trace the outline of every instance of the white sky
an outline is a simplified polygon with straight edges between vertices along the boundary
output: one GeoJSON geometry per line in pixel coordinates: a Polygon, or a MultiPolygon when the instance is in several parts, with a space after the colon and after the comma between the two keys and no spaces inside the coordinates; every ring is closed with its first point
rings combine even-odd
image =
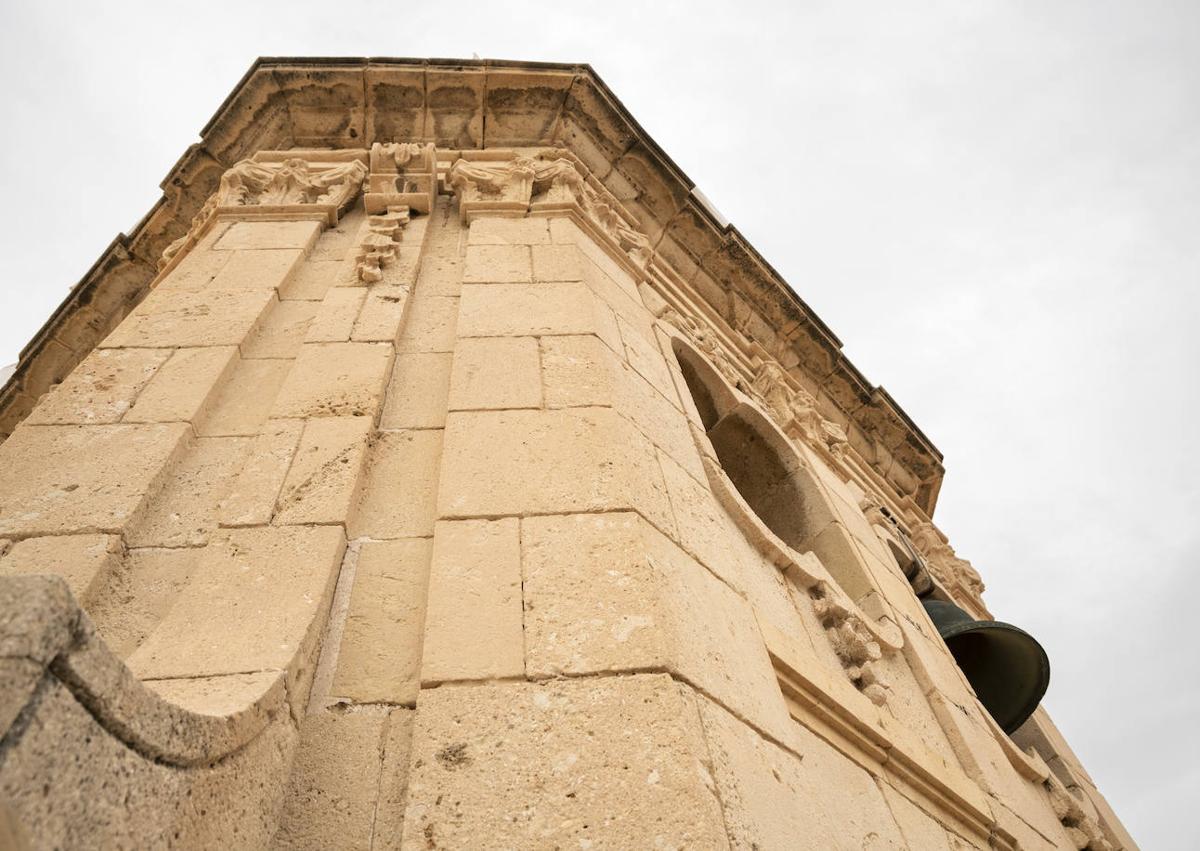
{"type": "Polygon", "coordinates": [[[6,1],[0,8],[1,166],[8,201],[0,212],[0,366],[9,362],[118,231],[131,229],[156,199],[158,183],[257,55],[447,56],[590,62],[647,130],[846,343],[847,353],[871,380],[884,385],[945,454],[948,472],[936,520],[985,577],[991,610],[1037,635],[1055,669],[1046,705],[1135,837],[1147,848],[1200,848],[1195,808],[1200,801],[1200,664],[1190,629],[1200,538],[1200,464],[1192,438],[1200,407],[1197,225],[1200,218],[1200,3],[1147,0],[1112,2],[753,3],[358,3],[43,3],[6,1]]]}

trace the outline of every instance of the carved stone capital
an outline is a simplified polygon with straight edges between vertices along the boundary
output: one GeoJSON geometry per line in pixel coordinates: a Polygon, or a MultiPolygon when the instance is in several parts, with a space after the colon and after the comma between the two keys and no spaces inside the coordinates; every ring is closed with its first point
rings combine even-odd
{"type": "Polygon", "coordinates": [[[516,155],[506,159],[458,159],[447,175],[447,185],[457,193],[461,217],[466,223],[479,215],[520,217],[526,215],[560,215],[570,217],[629,262],[634,270],[647,271],[653,259],[653,250],[650,240],[607,189],[585,173],[585,169],[563,151],[550,149],[535,157],[516,155]]]}
{"type": "Polygon", "coordinates": [[[335,225],[341,212],[357,195],[368,172],[361,153],[316,151],[284,152],[263,151],[232,166],[221,177],[218,188],[193,219],[187,233],[166,247],[159,262],[159,269],[165,268],[187,247],[194,243],[213,219],[262,220],[315,219],[335,225]]]}
{"type": "Polygon", "coordinates": [[[923,522],[913,525],[910,537],[913,545],[923,558],[930,573],[952,595],[962,598],[981,613],[986,614],[988,610],[982,600],[982,594],[986,588],[979,574],[968,561],[957,556],[954,550],[932,523],[923,522]]]}

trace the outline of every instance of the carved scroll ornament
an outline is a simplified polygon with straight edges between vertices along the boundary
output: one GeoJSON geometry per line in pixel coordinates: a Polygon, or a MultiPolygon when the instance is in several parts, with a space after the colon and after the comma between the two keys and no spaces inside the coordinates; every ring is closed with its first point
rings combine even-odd
{"type": "Polygon", "coordinates": [[[987,610],[982,600],[982,594],[986,588],[979,574],[968,561],[957,556],[953,548],[946,542],[933,524],[924,522],[913,525],[910,538],[914,546],[924,559],[932,576],[951,592],[961,594],[985,614],[987,610]]]}

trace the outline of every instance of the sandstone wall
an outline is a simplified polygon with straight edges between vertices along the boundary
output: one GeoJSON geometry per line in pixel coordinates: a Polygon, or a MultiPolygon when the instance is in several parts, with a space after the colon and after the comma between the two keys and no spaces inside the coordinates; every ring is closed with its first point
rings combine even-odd
{"type": "Polygon", "coordinates": [[[269,218],[218,207],[175,247],[152,292],[0,446],[0,575],[59,574],[87,615],[52,585],[40,624],[58,618],[54,640],[32,648],[19,610],[30,586],[14,585],[4,615],[6,699],[0,781],[14,835],[31,847],[73,846],[99,835],[114,846],[327,848],[1070,848],[1133,847],[1049,722],[1039,715],[1015,745],[986,715],[932,627],[895,557],[896,530],[877,509],[897,502],[846,460],[839,428],[805,405],[805,388],[772,372],[772,360],[710,314],[671,268],[652,261],[616,202],[578,188],[569,158],[532,152],[433,153],[420,169],[366,154],[306,154],[315,173],[347,172],[348,197],[274,205],[269,218]],[[732,479],[696,387],[782,462],[805,525],[790,539],[732,479]],[[157,716],[173,718],[158,740],[146,731],[157,716]]]}

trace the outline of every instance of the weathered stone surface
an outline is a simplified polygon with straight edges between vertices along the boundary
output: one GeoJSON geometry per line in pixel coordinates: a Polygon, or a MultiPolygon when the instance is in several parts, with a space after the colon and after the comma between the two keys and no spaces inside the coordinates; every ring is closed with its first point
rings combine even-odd
{"type": "Polygon", "coordinates": [[[266,221],[264,222],[234,222],[213,244],[214,250],[291,249],[300,249],[307,252],[314,244],[323,226],[317,221],[266,221]]]}
{"type": "Polygon", "coordinates": [[[54,536],[30,538],[18,542],[5,552],[0,552],[0,575],[51,574],[62,576],[81,605],[89,605],[94,591],[121,562],[121,539],[113,535],[86,535],[54,536]]]}
{"type": "Polygon", "coordinates": [[[450,410],[539,408],[542,400],[538,342],[534,337],[510,338],[467,338],[459,341],[454,352],[448,402],[450,410]]]}
{"type": "Polygon", "coordinates": [[[119,533],[157,491],[189,428],[184,423],[169,424],[73,426],[24,426],[0,446],[0,536],[27,537],[41,535],[95,532],[119,533]]]}
{"type": "Polygon", "coordinates": [[[273,418],[310,417],[369,416],[377,409],[392,357],[392,346],[380,343],[347,343],[312,343],[304,345],[278,395],[272,413],[273,418]]]}
{"type": "Polygon", "coordinates": [[[454,412],[448,416],[438,501],[439,517],[482,517],[627,509],[637,510],[661,527],[670,528],[669,510],[660,471],[650,444],[616,413],[606,408],[576,408],[553,411],[454,412]]]}
{"type": "Polygon", "coordinates": [[[310,420],[306,424],[277,501],[274,522],[278,524],[344,524],[358,495],[361,468],[366,452],[371,423],[367,417],[327,417],[310,420]]]}
{"type": "Polygon", "coordinates": [[[525,630],[528,674],[535,677],[659,669],[671,670],[760,727],[776,730],[789,720],[751,608],[745,600],[636,515],[620,513],[525,518],[521,524],[521,541],[524,560],[525,630]]]}
{"type": "Polygon", "coordinates": [[[299,250],[237,250],[207,286],[212,289],[266,289],[285,294],[298,267],[303,261],[303,252],[299,250]]]}
{"type": "Polygon", "coordinates": [[[238,353],[235,346],[180,349],[175,351],[141,393],[133,406],[124,417],[124,422],[186,422],[197,424],[203,419],[222,384],[237,369],[238,353]]]}
{"type": "Polygon", "coordinates": [[[330,289],[325,295],[307,332],[305,342],[349,342],[354,325],[367,294],[366,289],[361,287],[336,287],[330,289]]]}
{"type": "Polygon", "coordinates": [[[297,355],[319,306],[318,302],[286,300],[272,306],[265,318],[242,346],[241,351],[243,359],[268,358],[293,358],[297,355]]]}
{"type": "Polygon", "coordinates": [[[791,753],[766,740],[723,709],[700,697],[698,701],[730,844],[740,848],[793,849],[800,840],[804,847],[840,849],[920,847],[907,845],[883,797],[870,775],[809,732],[796,727],[795,736],[804,743],[800,754],[791,753]]]}
{"type": "Polygon", "coordinates": [[[277,396],[294,364],[291,360],[269,359],[241,360],[230,373],[224,385],[213,401],[207,415],[202,420],[197,430],[200,435],[208,437],[225,436],[255,436],[261,431],[277,396]]]}
{"type": "Polygon", "coordinates": [[[88,610],[100,634],[118,656],[125,658],[142,643],[168,612],[191,577],[203,550],[199,548],[142,548],[129,550],[120,568],[119,582],[95,595],[88,610]]]}
{"type": "Polygon", "coordinates": [[[532,247],[533,280],[543,282],[579,281],[584,279],[583,270],[584,257],[574,245],[541,245],[532,247]]]}
{"type": "Polygon", "coordinates": [[[377,486],[366,489],[350,523],[351,536],[384,539],[423,537],[432,535],[442,446],[442,432],[438,430],[408,430],[378,433],[371,448],[368,463],[372,477],[377,486]]]}
{"type": "Polygon", "coordinates": [[[429,538],[363,542],[357,557],[354,585],[338,655],[333,691],[337,697],[365,703],[415,704],[418,694],[431,542],[429,538]]]}
{"type": "Polygon", "coordinates": [[[418,287],[418,292],[408,306],[407,316],[397,348],[398,353],[425,352],[453,352],[459,313],[459,298],[425,295],[418,287]]]}
{"type": "Polygon", "coordinates": [[[104,347],[143,347],[238,346],[255,328],[275,299],[274,292],[266,289],[252,290],[207,290],[175,292],[160,290],[153,291],[99,346],[104,347]]]}
{"type": "Polygon", "coordinates": [[[268,422],[250,446],[243,465],[233,481],[218,510],[219,523],[223,526],[243,526],[264,525],[270,522],[275,510],[277,497],[282,487],[304,427],[302,421],[281,420],[268,422]]]}
{"type": "Polygon", "coordinates": [[[391,710],[385,734],[381,784],[373,837],[373,848],[379,851],[392,851],[401,847],[405,804],[407,792],[414,710],[399,708],[391,710]]]}
{"type": "Polygon", "coordinates": [[[429,589],[421,671],[421,684],[470,679],[494,679],[523,676],[525,670],[522,615],[522,577],[518,519],[510,518],[493,521],[442,521],[436,525],[429,575],[429,589]]]}
{"type": "Polygon", "coordinates": [[[457,332],[463,337],[530,336],[596,334],[619,349],[619,331],[611,311],[598,302],[586,285],[577,282],[539,284],[468,284],[463,286],[457,332]]]}
{"type": "Polygon", "coordinates": [[[370,289],[352,329],[351,339],[355,341],[373,341],[392,342],[396,340],[405,315],[408,303],[409,291],[408,287],[376,285],[370,289]]]}
{"type": "Polygon", "coordinates": [[[381,429],[407,429],[444,428],[446,418],[452,359],[452,353],[432,353],[411,352],[398,355],[389,384],[381,420],[381,429]]]}
{"type": "Polygon", "coordinates": [[[284,291],[279,294],[282,300],[301,300],[318,301],[322,300],[331,287],[335,286],[339,280],[346,272],[345,263],[340,260],[330,260],[312,259],[297,265],[284,291]]]}
{"type": "Polygon", "coordinates": [[[197,438],[173,470],[169,480],[138,523],[125,534],[130,547],[175,547],[204,545],[217,526],[218,506],[243,462],[250,443],[250,438],[233,437],[197,438]]]}
{"type": "Polygon", "coordinates": [[[374,711],[315,713],[304,718],[279,828],[270,847],[277,849],[308,849],[321,848],[370,849],[375,811],[379,790],[384,731],[388,718],[386,712],[374,711]]]}
{"type": "Polygon", "coordinates": [[[596,335],[548,337],[541,339],[541,363],[546,407],[553,408],[595,406],[612,406],[615,396],[614,377],[617,366],[614,354],[596,335]]]}
{"type": "Polygon", "coordinates": [[[129,658],[130,668],[142,679],[207,676],[268,670],[285,671],[293,664],[323,618],[345,545],[344,533],[337,527],[275,527],[227,531],[223,539],[210,543],[178,601],[148,638],[129,658]]]}
{"type": "Polygon", "coordinates": [[[479,217],[471,223],[468,240],[469,245],[533,245],[550,243],[548,220],[544,218],[507,218],[479,217]]]}
{"type": "Polygon", "coordinates": [[[72,371],[65,381],[50,391],[39,403],[27,420],[31,424],[93,424],[118,422],[130,408],[138,394],[172,353],[164,349],[97,349],[72,371]]]}
{"type": "Polygon", "coordinates": [[[550,847],[640,848],[662,846],[708,848],[727,848],[719,801],[708,783],[707,754],[692,696],[663,674],[553,682],[447,686],[423,692],[416,714],[402,848],[505,848],[550,847]]]}
{"type": "Polygon", "coordinates": [[[463,283],[518,283],[532,281],[530,249],[523,245],[481,245],[471,244],[467,249],[463,274],[463,283]]]}

